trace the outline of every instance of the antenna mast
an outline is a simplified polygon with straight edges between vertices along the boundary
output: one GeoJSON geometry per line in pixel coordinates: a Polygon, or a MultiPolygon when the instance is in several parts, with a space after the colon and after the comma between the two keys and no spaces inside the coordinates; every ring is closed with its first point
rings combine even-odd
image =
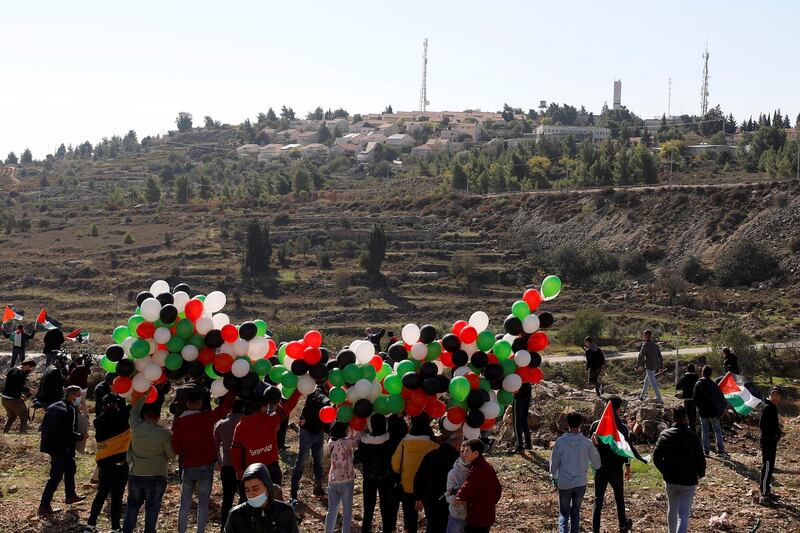
{"type": "Polygon", "coordinates": [[[671,117],[671,77],[669,77],[668,80],[668,98],[667,117],[671,117]]]}
{"type": "Polygon", "coordinates": [[[427,99],[427,59],[428,39],[425,37],[423,45],[423,58],[422,77],[422,81],[419,102],[419,111],[425,112],[429,102],[427,99]]]}
{"type": "Polygon", "coordinates": [[[704,51],[703,56],[704,61],[703,78],[701,94],[701,116],[705,116],[708,110],[709,82],[708,64],[709,54],[707,44],[704,51]]]}

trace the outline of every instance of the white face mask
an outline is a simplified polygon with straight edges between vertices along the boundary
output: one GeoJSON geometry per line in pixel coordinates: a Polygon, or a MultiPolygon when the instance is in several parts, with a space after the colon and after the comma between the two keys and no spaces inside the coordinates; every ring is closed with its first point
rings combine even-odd
{"type": "Polygon", "coordinates": [[[266,492],[262,494],[253,498],[248,498],[247,501],[250,506],[256,508],[261,508],[266,503],[267,499],[267,494],[266,492]]]}
{"type": "Polygon", "coordinates": [[[82,399],[83,398],[79,396],[73,400],[73,404],[76,408],[77,407],[80,405],[82,399]]]}

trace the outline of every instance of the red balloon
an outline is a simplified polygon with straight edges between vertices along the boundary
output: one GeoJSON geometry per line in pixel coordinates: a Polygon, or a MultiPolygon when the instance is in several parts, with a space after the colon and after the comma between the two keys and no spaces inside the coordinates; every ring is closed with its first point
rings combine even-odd
{"type": "Polygon", "coordinates": [[[203,302],[195,298],[191,298],[185,305],[184,311],[186,318],[194,322],[202,316],[203,311],[204,307],[203,302]]]}
{"type": "Polygon", "coordinates": [[[482,425],[480,427],[481,430],[486,430],[490,429],[494,426],[495,422],[495,419],[486,419],[482,425]]]}
{"type": "Polygon", "coordinates": [[[466,413],[464,409],[460,407],[450,407],[447,412],[447,419],[452,423],[457,425],[461,424],[465,421],[466,417],[466,413]]]}
{"type": "Polygon", "coordinates": [[[298,341],[290,341],[286,346],[286,354],[293,359],[297,359],[301,358],[303,353],[304,347],[303,343],[298,341]]]}
{"type": "Polygon", "coordinates": [[[218,373],[223,374],[230,372],[234,359],[230,354],[222,353],[217,355],[214,361],[214,368],[218,373]]]}
{"type": "Polygon", "coordinates": [[[543,378],[543,373],[541,369],[539,368],[533,368],[530,373],[531,379],[530,377],[530,382],[534,384],[536,384],[540,382],[543,378]]]}
{"type": "Polygon", "coordinates": [[[534,352],[539,352],[544,350],[549,344],[549,340],[547,336],[544,332],[540,331],[535,331],[528,340],[527,347],[529,351],[534,352]]]}
{"type": "Polygon", "coordinates": [[[231,324],[226,324],[228,325],[223,326],[221,330],[221,335],[224,341],[228,343],[234,343],[238,338],[238,332],[237,327],[231,324]]]}
{"type": "Polygon", "coordinates": [[[303,352],[302,359],[307,363],[312,366],[316,364],[321,360],[322,354],[318,347],[307,347],[303,352]]]}
{"type": "Polygon", "coordinates": [[[525,291],[522,299],[527,303],[529,307],[531,312],[535,310],[542,303],[542,298],[539,290],[535,289],[529,289],[525,291]]]}
{"type": "Polygon", "coordinates": [[[410,392],[408,397],[407,404],[411,404],[420,407],[420,409],[424,408],[428,400],[427,395],[420,389],[415,389],[410,392]]]}
{"type": "Polygon", "coordinates": [[[352,429],[356,431],[362,431],[366,427],[367,419],[354,415],[351,419],[349,424],[352,429]]]}
{"type": "Polygon", "coordinates": [[[158,393],[154,386],[151,385],[146,397],[145,402],[145,403],[149,404],[153,403],[157,400],[158,396],[158,393]]]}
{"type": "Polygon", "coordinates": [[[204,347],[199,350],[198,361],[204,366],[209,364],[213,362],[216,355],[216,353],[214,349],[208,347],[204,347]]]}
{"type": "Polygon", "coordinates": [[[176,322],[170,329],[170,333],[173,335],[175,335],[177,331],[177,320],[176,322]]]}
{"type": "Polygon", "coordinates": [[[411,417],[419,416],[423,411],[423,406],[418,405],[414,404],[406,403],[405,408],[406,413],[411,417]]]}
{"type": "Polygon", "coordinates": [[[459,337],[462,342],[466,344],[471,344],[475,342],[477,338],[478,334],[477,330],[471,326],[466,326],[460,331],[459,337]]]}
{"type": "Polygon", "coordinates": [[[158,379],[157,379],[151,383],[154,385],[158,385],[163,383],[167,381],[167,377],[165,373],[162,368],[162,372],[158,379]]]}
{"type": "Polygon", "coordinates": [[[491,364],[496,364],[500,361],[494,353],[488,353],[487,356],[488,362],[491,364]]]}
{"type": "Polygon", "coordinates": [[[453,368],[454,364],[452,360],[452,356],[451,352],[443,351],[440,356],[439,359],[442,364],[446,367],[449,368],[453,368]]]}
{"type": "Polygon", "coordinates": [[[303,343],[308,347],[312,347],[317,348],[321,347],[322,343],[322,336],[320,332],[316,330],[310,330],[304,335],[303,339],[303,343]]]}
{"type": "Polygon", "coordinates": [[[271,339],[268,339],[268,349],[267,353],[265,357],[269,358],[273,356],[277,350],[277,346],[273,339],[269,338],[271,339]]]}
{"type": "Polygon", "coordinates": [[[331,423],[335,420],[336,416],[336,409],[331,406],[326,406],[321,408],[319,412],[319,416],[320,420],[324,423],[331,423]]]}
{"type": "Polygon", "coordinates": [[[138,325],[136,329],[136,333],[140,338],[144,339],[148,339],[153,337],[155,331],[155,327],[153,323],[149,322],[143,322],[138,325]]]}
{"type": "Polygon", "coordinates": [[[425,409],[426,413],[432,418],[439,418],[445,415],[447,408],[445,403],[438,399],[434,398],[428,402],[425,409]]]}
{"type": "Polygon", "coordinates": [[[168,350],[165,344],[157,344],[157,350],[163,350],[168,351],[168,350]]]}
{"type": "Polygon", "coordinates": [[[475,389],[479,388],[480,383],[480,379],[478,375],[473,372],[469,371],[471,372],[467,372],[464,376],[469,382],[471,387],[471,389],[475,389]]]}
{"type": "Polygon", "coordinates": [[[370,361],[370,365],[378,372],[382,369],[383,363],[383,361],[379,355],[375,355],[370,361]]]}
{"type": "Polygon", "coordinates": [[[468,327],[468,322],[464,320],[457,320],[453,325],[452,329],[452,333],[458,336],[467,325],[468,327]]]}
{"type": "Polygon", "coordinates": [[[112,383],[112,388],[115,393],[120,394],[125,394],[131,389],[132,385],[132,380],[130,377],[122,376],[117,376],[112,383]]]}
{"type": "Polygon", "coordinates": [[[515,371],[515,373],[521,377],[524,383],[525,382],[530,382],[531,380],[531,371],[532,369],[528,367],[518,367],[515,371]]]}

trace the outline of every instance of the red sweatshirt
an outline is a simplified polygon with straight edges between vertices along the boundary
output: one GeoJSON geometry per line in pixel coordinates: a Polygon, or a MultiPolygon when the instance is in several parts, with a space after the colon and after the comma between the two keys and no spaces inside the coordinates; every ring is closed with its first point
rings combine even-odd
{"type": "Polygon", "coordinates": [[[214,445],[213,433],[215,424],[226,416],[232,409],[235,399],[235,393],[229,392],[224,398],[223,402],[212,411],[187,411],[173,421],[172,447],[181,458],[183,468],[189,468],[211,464],[217,460],[217,452],[214,445]]]}
{"type": "Polygon", "coordinates": [[[256,463],[270,464],[279,461],[279,452],[277,444],[277,435],[279,427],[283,419],[288,418],[291,412],[297,404],[301,395],[296,390],[293,395],[276,409],[274,413],[257,412],[242,418],[235,427],[231,449],[231,462],[239,479],[248,465],[256,463]]]}
{"type": "Polygon", "coordinates": [[[495,507],[501,496],[502,488],[492,466],[487,462],[483,456],[480,456],[471,463],[466,479],[456,495],[456,499],[467,503],[467,525],[479,528],[489,528],[495,523],[495,507]]]}

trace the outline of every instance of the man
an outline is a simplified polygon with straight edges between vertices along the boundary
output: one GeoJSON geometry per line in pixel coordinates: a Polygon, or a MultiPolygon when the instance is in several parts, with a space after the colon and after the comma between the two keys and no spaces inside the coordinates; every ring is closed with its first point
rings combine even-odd
{"type": "Polygon", "coordinates": [[[484,443],[479,439],[469,439],[462,444],[460,456],[463,461],[469,465],[469,471],[464,482],[455,494],[456,501],[467,506],[467,515],[465,533],[488,533],[496,518],[496,506],[502,494],[502,488],[493,467],[484,459],[484,443]]]}
{"type": "Polygon", "coordinates": [[[769,506],[779,498],[771,492],[772,477],[774,472],[778,440],[784,435],[779,420],[777,405],[781,402],[781,387],[773,386],[769,392],[769,398],[764,401],[764,408],[761,415],[759,425],[761,431],[760,442],[762,458],[762,467],[760,479],[760,504],[769,506]]]}
{"type": "Polygon", "coordinates": [[[299,421],[299,447],[292,473],[291,484],[291,501],[297,501],[299,486],[310,451],[313,462],[314,484],[313,495],[322,497],[327,492],[322,488],[323,476],[323,456],[324,434],[328,426],[319,419],[319,410],[331,403],[319,385],[312,393],[306,396],[306,400],[299,421]]]}
{"type": "Polygon", "coordinates": [[[601,458],[598,451],[589,439],[581,433],[582,415],[574,411],[567,414],[567,423],[570,430],[557,439],[551,453],[550,464],[550,472],[554,486],[558,489],[559,497],[559,533],[578,533],[580,521],[580,509],[588,482],[587,470],[590,463],[594,469],[599,469],[601,465],[601,458]]]}
{"type": "Polygon", "coordinates": [[[449,516],[449,505],[443,497],[446,491],[447,477],[460,455],[460,449],[463,438],[461,432],[452,432],[448,437],[439,447],[431,451],[423,457],[414,479],[414,490],[417,512],[424,508],[426,520],[426,533],[445,533],[449,516]]]}
{"type": "Polygon", "coordinates": [[[699,479],[705,476],[706,462],[697,434],[688,428],[685,408],[681,406],[673,409],[673,425],[660,434],[653,453],[653,460],[656,467],[663,475],[668,505],[668,533],[686,533],[688,529],[689,516],[693,499],[699,479]]]}
{"type": "Polygon", "coordinates": [[[231,462],[237,474],[237,479],[242,479],[246,467],[255,463],[262,463],[266,465],[273,483],[280,485],[282,478],[282,474],[279,463],[277,432],[281,422],[289,417],[291,412],[299,401],[300,394],[297,390],[284,404],[280,402],[280,390],[276,387],[269,387],[261,398],[255,404],[256,410],[253,414],[243,417],[235,427],[231,449],[231,462]]]}
{"type": "Polygon", "coordinates": [[[397,338],[392,330],[387,333],[388,339],[386,347],[385,352],[388,352],[389,347],[395,343],[398,342],[398,338],[397,338]]]}
{"type": "MultiPolygon", "coordinates": [[[[45,356],[45,368],[50,366],[55,361],[57,353],[59,352],[65,340],[64,336],[60,329],[55,328],[47,331],[43,338],[43,352],[45,356]]],[[[65,369],[66,367],[66,360],[65,362],[65,369]]]]}
{"type": "Polygon", "coordinates": [[[643,388],[640,396],[640,400],[646,400],[647,394],[648,386],[653,387],[657,403],[663,403],[658,386],[656,378],[656,374],[663,368],[663,357],[659,347],[652,339],[652,332],[646,329],[643,333],[644,341],[641,347],[637,363],[637,369],[644,366],[646,373],[643,388]]]}
{"type": "Polygon", "coordinates": [[[129,419],[131,431],[131,441],[127,456],[130,467],[128,483],[128,498],[122,533],[134,533],[140,508],[145,505],[145,522],[144,533],[155,533],[163,497],[167,484],[168,462],[176,456],[172,446],[172,436],[169,430],[160,426],[160,409],[153,404],[145,404],[145,396],[135,392],[132,397],[133,405],[129,419]]]}
{"type": "Polygon", "coordinates": [[[702,368],[702,378],[698,380],[694,387],[693,396],[701,422],[702,444],[705,456],[710,456],[710,428],[713,427],[716,436],[717,454],[723,457],[727,456],[724,447],[720,418],[727,407],[727,403],[716,382],[711,379],[713,368],[707,365],[702,368]]]}
{"type": "Polygon", "coordinates": [[[21,362],[25,360],[25,354],[28,343],[35,335],[35,331],[33,331],[29,334],[24,331],[24,327],[20,323],[13,332],[8,333],[4,330],[2,330],[3,335],[12,342],[12,352],[10,364],[10,367],[15,367],[17,359],[21,362]]]}
{"type": "Polygon", "coordinates": [[[693,363],[689,363],[685,374],[679,378],[675,386],[681,397],[686,410],[689,428],[696,432],[697,413],[696,406],[693,397],[695,384],[700,379],[696,372],[696,368],[693,363]]]}
{"type": "MultiPolygon", "coordinates": [[[[87,398],[88,382],[88,378],[91,372],[91,368],[88,362],[85,358],[77,354],[72,354],[72,364],[68,373],[67,380],[67,385],[74,385],[80,387],[84,398],[87,398]]],[[[89,421],[88,401],[83,401],[78,410],[78,431],[88,437],[89,421]]],[[[81,453],[85,453],[87,438],[76,444],[76,450],[81,453]]]]}
{"type": "MultiPolygon", "coordinates": [[[[600,533],[600,526],[606,488],[610,484],[612,488],[616,505],[620,533],[629,533],[632,528],[632,521],[626,517],[624,494],[624,481],[630,480],[631,474],[630,459],[615,453],[610,446],[594,437],[600,422],[599,420],[593,423],[591,428],[592,440],[598,451],[601,459],[601,466],[595,473],[595,501],[593,513],[593,523],[592,527],[593,533],[600,533]],[[623,476],[623,464],[626,469],[623,476]]],[[[618,397],[611,397],[610,402],[614,412],[614,416],[618,431],[628,440],[628,429],[620,419],[620,411],[623,401],[618,397]]]]}
{"type": "Polygon", "coordinates": [[[725,347],[722,349],[723,363],[723,368],[726,373],[730,372],[737,375],[741,373],[738,363],[738,357],[735,355],[730,347],[725,347]]]}
{"type": "Polygon", "coordinates": [[[1,395],[2,403],[7,415],[7,419],[3,432],[8,433],[16,419],[20,418],[20,432],[21,434],[26,432],[28,420],[28,408],[24,401],[24,397],[29,396],[30,392],[26,385],[27,378],[35,366],[35,362],[32,359],[27,361],[21,361],[20,366],[13,368],[7,373],[5,382],[1,395]]]}
{"type": "Polygon", "coordinates": [[[365,339],[371,342],[375,348],[375,353],[381,353],[381,347],[380,342],[387,330],[383,329],[376,333],[373,332],[372,328],[368,327],[369,328],[365,328],[365,339]]]}
{"type": "MultiPolygon", "coordinates": [[[[214,428],[214,444],[218,454],[218,460],[221,466],[220,471],[220,479],[222,486],[222,499],[220,507],[220,516],[221,526],[224,528],[228,514],[232,506],[235,496],[239,490],[240,484],[237,479],[235,471],[231,461],[231,446],[235,427],[244,415],[244,402],[240,399],[236,399],[230,412],[226,418],[217,422],[214,428]]],[[[242,496],[240,503],[244,503],[242,496]]]]}
{"type": "Polygon", "coordinates": [[[587,381],[594,386],[597,397],[601,396],[603,388],[600,378],[601,373],[606,364],[603,351],[594,343],[592,338],[588,336],[584,340],[584,346],[586,361],[586,367],[587,381]]]}
{"type": "Polygon", "coordinates": [[[103,404],[108,395],[112,392],[111,386],[117,374],[113,372],[107,372],[101,382],[96,385],[94,390],[95,408],[95,417],[97,417],[105,411],[103,404]]]}
{"type": "Polygon", "coordinates": [[[513,404],[514,429],[515,433],[516,445],[515,452],[520,452],[524,449],[530,450],[532,449],[530,428],[528,424],[528,414],[531,403],[532,387],[530,382],[524,382],[520,388],[514,396],[513,404]]]}
{"type": "Polygon", "coordinates": [[[299,533],[297,521],[292,507],[283,502],[273,499],[273,484],[266,466],[260,463],[250,464],[242,476],[242,483],[247,502],[239,505],[231,510],[224,527],[224,533],[251,533],[255,532],[282,533],[299,533]]]}
{"type": "Polygon", "coordinates": [[[66,497],[65,503],[70,504],[82,501],[86,498],[78,495],[75,489],[75,475],[76,471],[75,452],[75,444],[86,436],[77,432],[77,408],[82,399],[80,387],[70,386],[66,391],[64,399],[51,404],[46,411],[40,428],[41,434],[40,451],[50,455],[51,461],[49,478],[44,488],[38,511],[39,516],[49,515],[60,510],[51,508],[52,498],[63,477],[66,497]]]}
{"type": "Polygon", "coordinates": [[[180,458],[182,469],[181,501],[178,517],[178,533],[185,533],[188,526],[188,519],[195,487],[198,491],[197,524],[197,533],[204,533],[208,518],[208,508],[212,489],[217,450],[214,445],[214,426],[231,411],[235,398],[234,392],[228,392],[221,403],[213,410],[203,410],[204,394],[197,391],[191,391],[186,394],[186,410],[173,422],[172,444],[173,450],[180,458]]]}
{"type": "Polygon", "coordinates": [[[66,360],[63,356],[59,356],[54,359],[53,363],[47,367],[42,375],[36,396],[36,399],[40,406],[46,409],[50,405],[59,401],[63,398],[66,381],[66,360]]]}

